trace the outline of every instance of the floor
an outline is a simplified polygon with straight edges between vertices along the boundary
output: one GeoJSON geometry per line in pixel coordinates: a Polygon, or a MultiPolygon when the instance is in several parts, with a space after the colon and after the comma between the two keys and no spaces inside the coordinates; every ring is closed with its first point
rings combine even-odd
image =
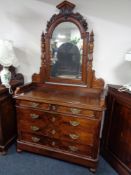
{"type": "MultiPolygon", "coordinates": [[[[14,145],[8,150],[8,154],[4,156],[0,156],[0,175],[94,175],[87,168],[77,165],[66,162],[51,158],[27,152],[18,153],[17,154],[15,145],[14,145]]],[[[118,175],[102,157],[100,155],[100,159],[97,171],[95,175],[118,175]]]]}

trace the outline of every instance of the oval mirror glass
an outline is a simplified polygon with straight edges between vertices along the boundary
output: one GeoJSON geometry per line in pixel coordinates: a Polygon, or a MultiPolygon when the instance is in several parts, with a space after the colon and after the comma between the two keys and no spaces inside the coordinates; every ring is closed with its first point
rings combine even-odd
{"type": "Polygon", "coordinates": [[[70,22],[63,22],[58,25],[53,32],[50,46],[51,64],[51,77],[59,78],[72,79],[81,79],[82,55],[83,44],[83,40],[81,39],[81,35],[79,29],[74,23],[70,22]]]}

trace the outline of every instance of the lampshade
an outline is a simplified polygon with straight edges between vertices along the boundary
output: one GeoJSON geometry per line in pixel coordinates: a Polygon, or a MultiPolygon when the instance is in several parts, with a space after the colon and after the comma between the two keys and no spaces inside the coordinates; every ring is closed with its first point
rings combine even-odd
{"type": "Polygon", "coordinates": [[[128,51],[125,56],[125,60],[130,61],[131,61],[131,51],[128,51]]]}
{"type": "Polygon", "coordinates": [[[12,66],[17,67],[19,65],[18,62],[18,61],[15,55],[13,47],[13,43],[11,41],[7,40],[0,40],[0,64],[5,67],[8,67],[12,65],[12,66]]]}

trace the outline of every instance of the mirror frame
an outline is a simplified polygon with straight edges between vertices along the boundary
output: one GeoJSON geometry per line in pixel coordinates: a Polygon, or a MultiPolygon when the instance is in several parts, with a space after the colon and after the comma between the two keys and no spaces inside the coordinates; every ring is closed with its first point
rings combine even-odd
{"type": "Polygon", "coordinates": [[[73,10],[75,7],[75,5],[67,1],[63,1],[63,2],[56,6],[59,10],[59,14],[54,14],[48,22],[47,21],[46,33],[43,32],[41,36],[41,62],[40,73],[38,74],[34,74],[32,77],[32,81],[35,82],[49,84],[59,84],[72,86],[79,86],[91,88],[92,87],[100,88],[104,86],[104,81],[101,79],[96,79],[94,70],[92,70],[93,53],[94,43],[94,37],[93,30],[91,33],[87,32],[88,26],[87,22],[86,21],[80,13],[74,13],[73,10]],[[81,36],[83,40],[83,44],[82,63],[82,75],[80,80],[78,79],[71,79],[51,77],[50,73],[51,65],[50,43],[52,36],[53,32],[57,26],[64,22],[70,22],[75,24],[78,28],[80,32],[81,36]]]}
{"type": "Polygon", "coordinates": [[[59,23],[55,28],[52,34],[52,39],[51,37],[50,43],[51,59],[50,74],[52,78],[61,78],[66,79],[81,80],[82,76],[81,75],[82,59],[83,45],[83,39],[81,38],[81,34],[79,29],[75,23],[69,22],[66,21],[66,22],[59,23]]]}

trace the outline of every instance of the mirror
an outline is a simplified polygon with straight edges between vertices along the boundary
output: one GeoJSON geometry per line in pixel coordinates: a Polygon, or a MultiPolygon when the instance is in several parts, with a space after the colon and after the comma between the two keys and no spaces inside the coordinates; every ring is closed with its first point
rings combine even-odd
{"type": "Polygon", "coordinates": [[[59,78],[72,79],[81,79],[82,75],[81,71],[82,59],[83,40],[81,37],[81,35],[79,29],[74,23],[70,22],[63,22],[56,26],[55,30],[53,32],[52,37],[50,43],[50,51],[51,61],[50,65],[51,71],[50,70],[51,77],[59,78]]]}
{"type": "Polygon", "coordinates": [[[47,84],[58,85],[73,87],[73,86],[86,87],[90,88],[103,87],[104,83],[101,79],[96,79],[95,72],[92,68],[93,55],[94,41],[94,35],[93,30],[90,34],[88,31],[88,24],[84,18],[81,14],[77,12],[73,12],[75,5],[67,1],[64,1],[58,5],[56,9],[59,9],[59,13],[53,15],[47,23],[46,32],[42,32],[41,39],[41,65],[39,74],[34,74],[32,78],[33,82],[38,82],[47,84]]]}

